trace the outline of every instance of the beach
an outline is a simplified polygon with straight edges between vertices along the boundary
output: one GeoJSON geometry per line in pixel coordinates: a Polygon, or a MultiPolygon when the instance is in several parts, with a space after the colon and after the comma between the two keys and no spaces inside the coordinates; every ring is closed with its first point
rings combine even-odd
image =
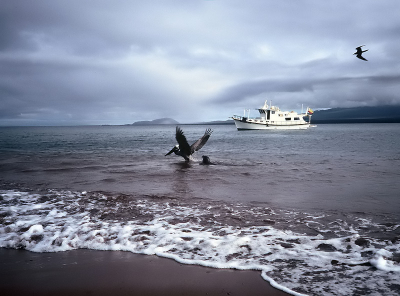
{"type": "Polygon", "coordinates": [[[243,271],[228,269],[217,269],[198,266],[181,264],[170,259],[136,254],[128,252],[116,251],[74,250],[65,252],[47,253],[38,253],[21,250],[16,250],[0,248],[0,290],[2,295],[135,295],[216,295],[250,295],[281,296],[289,295],[274,288],[260,276],[260,272],[254,271],[243,271]]]}
{"type": "MultiPolygon", "coordinates": [[[[200,154],[188,164],[175,155],[164,156],[175,143],[175,126],[120,127],[116,126],[0,128],[0,220],[1,292],[5,295],[68,295],[108,295],[284,295],[288,293],[314,296],[361,295],[399,295],[399,193],[400,129],[398,124],[323,125],[309,130],[263,133],[259,131],[237,132],[233,126],[211,126],[214,132],[200,154]],[[208,155],[215,165],[200,165],[201,155],[208,155]]],[[[197,139],[210,126],[184,126],[187,139],[197,139]]]]}

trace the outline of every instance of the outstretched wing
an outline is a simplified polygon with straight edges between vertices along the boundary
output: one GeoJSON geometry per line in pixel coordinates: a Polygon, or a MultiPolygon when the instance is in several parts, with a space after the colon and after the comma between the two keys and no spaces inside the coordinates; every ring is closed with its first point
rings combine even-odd
{"type": "Polygon", "coordinates": [[[210,136],[213,131],[211,129],[207,129],[204,135],[194,143],[192,144],[190,148],[191,148],[191,153],[195,153],[193,152],[200,150],[205,144],[208,140],[210,136]]]}
{"type": "Polygon", "coordinates": [[[180,151],[186,155],[190,155],[191,153],[191,148],[188,143],[186,138],[183,132],[179,126],[177,126],[176,129],[176,139],[179,145],[179,147],[180,151]]]}
{"type": "Polygon", "coordinates": [[[361,54],[357,54],[357,58],[367,61],[368,61],[368,60],[364,58],[361,54]]]}

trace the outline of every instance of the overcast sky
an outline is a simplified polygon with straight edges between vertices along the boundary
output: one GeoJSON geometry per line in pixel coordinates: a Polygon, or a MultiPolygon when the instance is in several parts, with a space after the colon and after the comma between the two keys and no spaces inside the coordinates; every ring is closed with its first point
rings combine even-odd
{"type": "Polygon", "coordinates": [[[243,109],[261,107],[267,98],[283,110],[301,111],[301,105],[319,108],[389,105],[400,105],[400,1],[396,0],[316,0],[312,1],[300,0],[178,0],[174,1],[104,0],[33,0],[2,0],[0,12],[0,125],[123,124],[166,117],[170,117],[182,123],[227,119],[234,114],[243,115],[243,109]],[[356,46],[364,45],[368,51],[363,54],[369,61],[362,61],[353,55],[356,46]]]}

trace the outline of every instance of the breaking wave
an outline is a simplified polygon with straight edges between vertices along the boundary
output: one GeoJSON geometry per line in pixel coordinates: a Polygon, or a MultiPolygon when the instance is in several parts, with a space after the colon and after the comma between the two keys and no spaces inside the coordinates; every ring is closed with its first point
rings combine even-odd
{"type": "Polygon", "coordinates": [[[108,251],[119,250],[143,254],[152,254],[173,259],[184,264],[194,264],[217,268],[251,269],[260,271],[263,278],[275,286],[294,295],[398,295],[400,290],[398,282],[400,267],[400,226],[386,216],[375,222],[365,212],[343,215],[336,213],[305,213],[270,208],[261,203],[246,204],[221,202],[206,199],[192,200],[182,200],[162,195],[135,196],[102,192],[78,192],[50,190],[43,192],[0,190],[0,247],[29,250],[35,252],[57,252],[83,248],[108,251]]]}

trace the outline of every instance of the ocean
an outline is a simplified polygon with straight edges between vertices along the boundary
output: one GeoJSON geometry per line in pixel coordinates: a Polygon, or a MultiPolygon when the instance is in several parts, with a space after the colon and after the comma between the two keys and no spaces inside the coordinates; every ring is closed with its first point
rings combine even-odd
{"type": "Polygon", "coordinates": [[[289,131],[237,131],[233,125],[181,125],[190,144],[203,135],[206,128],[214,129],[210,139],[189,164],[174,154],[164,156],[176,143],[174,126],[0,127],[0,247],[40,252],[58,252],[84,248],[109,251],[121,250],[170,258],[182,263],[222,268],[249,269],[259,270],[262,277],[276,287],[294,295],[400,295],[400,124],[322,124],[307,130],[289,131]],[[214,165],[201,165],[202,154],[209,156],[214,165]]]}

